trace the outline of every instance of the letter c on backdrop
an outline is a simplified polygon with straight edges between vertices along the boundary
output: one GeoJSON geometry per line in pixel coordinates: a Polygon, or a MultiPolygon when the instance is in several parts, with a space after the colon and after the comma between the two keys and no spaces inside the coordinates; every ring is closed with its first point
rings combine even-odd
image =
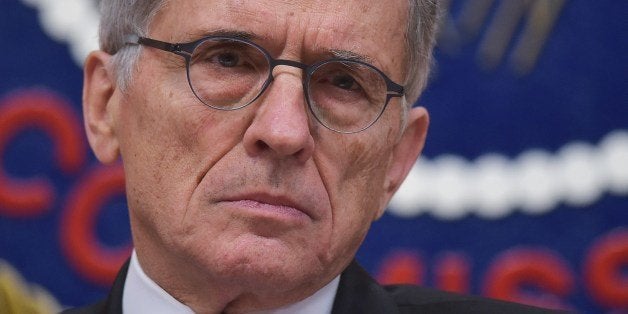
{"type": "Polygon", "coordinates": [[[594,299],[607,308],[611,308],[624,309],[628,308],[628,277],[625,270],[628,269],[628,228],[619,228],[596,240],[591,249],[585,261],[584,268],[584,277],[590,292],[594,299]]]}
{"type": "MultiPolygon", "coordinates": [[[[79,170],[85,161],[85,142],[81,125],[70,105],[63,99],[55,93],[40,89],[32,89],[17,92],[0,101],[0,165],[5,150],[11,139],[25,129],[40,129],[51,138],[54,145],[54,156],[58,167],[65,173],[73,173],[79,170]]],[[[40,177],[25,179],[10,178],[4,170],[0,168],[0,214],[12,217],[31,217],[36,216],[51,208],[55,193],[53,185],[48,179],[40,177]]]]}
{"type": "Polygon", "coordinates": [[[97,238],[96,229],[98,215],[107,201],[113,197],[125,194],[124,172],[121,164],[113,167],[98,166],[87,174],[85,178],[79,181],[69,194],[69,198],[65,208],[60,227],[61,245],[70,265],[84,278],[93,283],[106,286],[111,284],[120,266],[130,256],[131,244],[120,247],[111,247],[103,246],[97,238]]]}

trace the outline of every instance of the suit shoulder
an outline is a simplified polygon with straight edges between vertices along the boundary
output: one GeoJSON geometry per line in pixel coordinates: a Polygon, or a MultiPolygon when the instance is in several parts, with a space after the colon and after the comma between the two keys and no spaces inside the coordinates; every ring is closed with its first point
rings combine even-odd
{"type": "Polygon", "coordinates": [[[391,285],[383,287],[396,302],[401,313],[509,313],[532,314],[555,313],[566,313],[560,311],[545,309],[516,303],[468,295],[464,295],[437,290],[423,287],[408,285],[391,285]]]}

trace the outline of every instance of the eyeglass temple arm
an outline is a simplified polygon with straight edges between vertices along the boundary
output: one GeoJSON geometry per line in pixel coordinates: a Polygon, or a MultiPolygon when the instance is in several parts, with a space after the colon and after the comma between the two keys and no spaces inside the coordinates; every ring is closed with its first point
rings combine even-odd
{"type": "Polygon", "coordinates": [[[127,35],[125,39],[125,44],[139,45],[143,45],[148,46],[159,49],[165,51],[177,53],[182,53],[181,44],[175,44],[161,41],[149,38],[137,36],[138,35],[127,35]]]}
{"type": "Polygon", "coordinates": [[[400,97],[404,95],[404,87],[394,82],[386,77],[387,93],[388,97],[400,97]]]}

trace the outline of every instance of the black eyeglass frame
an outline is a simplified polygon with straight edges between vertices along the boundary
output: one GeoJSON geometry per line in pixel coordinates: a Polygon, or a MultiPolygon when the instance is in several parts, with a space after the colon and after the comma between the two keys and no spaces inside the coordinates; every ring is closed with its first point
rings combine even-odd
{"type": "Polygon", "coordinates": [[[302,69],[306,75],[302,82],[304,93],[309,110],[317,121],[326,128],[338,133],[349,134],[357,133],[367,129],[377,122],[387,107],[391,98],[396,97],[400,97],[404,95],[404,86],[398,84],[393,81],[382,71],[376,67],[368,63],[358,60],[339,58],[333,58],[320,61],[310,65],[300,62],[292,60],[273,58],[267,50],[255,43],[245,39],[232,36],[207,36],[190,42],[182,43],[170,43],[146,37],[134,35],[128,35],[124,44],[140,45],[147,46],[175,54],[184,57],[186,64],[186,73],[189,87],[192,91],[198,100],[209,107],[219,110],[228,111],[237,110],[245,107],[256,101],[265,91],[274,79],[272,72],[276,66],[281,65],[291,66],[302,69]],[[259,50],[266,58],[269,64],[269,68],[268,75],[258,94],[250,101],[242,105],[232,108],[226,108],[216,107],[208,104],[199,97],[192,85],[190,77],[190,67],[192,55],[195,49],[201,44],[208,40],[225,40],[239,42],[250,45],[259,50]],[[360,64],[373,70],[379,74],[384,80],[386,84],[386,98],[385,102],[377,116],[369,123],[365,126],[355,131],[344,131],[333,128],[324,123],[315,113],[310,100],[308,87],[313,73],[320,67],[331,62],[344,62],[360,64]]]}

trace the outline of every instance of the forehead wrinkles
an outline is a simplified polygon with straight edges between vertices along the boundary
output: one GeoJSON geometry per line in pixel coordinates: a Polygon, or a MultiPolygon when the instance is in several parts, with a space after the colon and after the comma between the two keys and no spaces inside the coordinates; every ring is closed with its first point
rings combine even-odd
{"type": "Polygon", "coordinates": [[[168,15],[164,25],[154,25],[161,29],[161,39],[180,42],[194,39],[190,34],[220,28],[239,29],[256,34],[262,40],[261,44],[275,54],[287,47],[287,55],[300,55],[334,49],[353,51],[375,59],[374,65],[380,68],[395,81],[402,82],[405,76],[405,32],[408,2],[404,0],[390,1],[362,1],[358,0],[334,1],[313,0],[309,1],[261,0],[228,0],[218,1],[190,0],[188,1],[167,1],[166,6],[157,15],[156,20],[164,18],[160,15],[168,15]]]}
{"type": "MultiPolygon", "coordinates": [[[[296,43],[303,37],[307,37],[317,33],[331,32],[334,36],[328,36],[325,43],[330,43],[331,39],[341,43],[350,37],[358,37],[355,35],[368,29],[362,21],[363,16],[353,14],[346,6],[340,5],[335,1],[304,1],[300,2],[292,1],[248,1],[244,2],[231,0],[226,6],[230,21],[250,27],[255,25],[254,32],[260,32],[262,37],[296,43]]],[[[354,42],[356,38],[352,38],[354,42]]]]}

